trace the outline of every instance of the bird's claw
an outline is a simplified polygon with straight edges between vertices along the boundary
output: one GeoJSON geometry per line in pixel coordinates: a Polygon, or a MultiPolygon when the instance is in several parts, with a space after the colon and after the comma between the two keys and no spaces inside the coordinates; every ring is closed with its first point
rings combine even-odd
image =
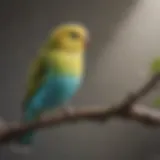
{"type": "Polygon", "coordinates": [[[66,114],[68,116],[73,116],[74,114],[74,109],[71,107],[65,107],[63,108],[64,114],[66,114]]]}

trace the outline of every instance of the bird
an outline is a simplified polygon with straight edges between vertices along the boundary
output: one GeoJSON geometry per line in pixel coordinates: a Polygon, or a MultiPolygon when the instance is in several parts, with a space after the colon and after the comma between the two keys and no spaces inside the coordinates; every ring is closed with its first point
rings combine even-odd
{"type": "MultiPolygon", "coordinates": [[[[88,45],[90,38],[89,31],[87,27],[80,23],[64,23],[59,25],[50,31],[45,41],[38,51],[37,54],[30,67],[28,75],[26,90],[22,104],[22,115],[21,122],[26,123],[38,120],[42,114],[48,111],[56,109],[60,106],[65,104],[72,99],[72,97],[76,94],[83,83],[85,74],[85,56],[88,45]]],[[[17,138],[15,143],[11,147],[14,152],[28,152],[34,144],[35,135],[37,131],[29,131],[22,136],[17,138]]]]}

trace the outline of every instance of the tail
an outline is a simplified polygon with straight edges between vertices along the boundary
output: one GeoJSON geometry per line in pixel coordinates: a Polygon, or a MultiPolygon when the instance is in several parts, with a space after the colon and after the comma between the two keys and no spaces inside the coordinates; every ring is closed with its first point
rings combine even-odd
{"type": "MultiPolygon", "coordinates": [[[[34,132],[32,131],[30,131],[26,133],[21,137],[19,137],[12,142],[14,143],[11,143],[10,147],[11,151],[15,153],[26,154],[30,153],[31,151],[32,146],[35,134],[35,130],[34,132]]],[[[24,122],[28,122],[31,121],[35,119],[35,117],[33,113],[34,112],[29,111],[27,112],[25,112],[22,120],[20,121],[24,122]]]]}
{"type": "Polygon", "coordinates": [[[27,132],[26,134],[19,138],[12,142],[14,143],[11,143],[10,148],[12,152],[17,153],[24,154],[28,154],[30,153],[32,149],[31,149],[32,147],[34,135],[35,133],[32,132],[34,131],[29,131],[31,132],[27,132]]]}

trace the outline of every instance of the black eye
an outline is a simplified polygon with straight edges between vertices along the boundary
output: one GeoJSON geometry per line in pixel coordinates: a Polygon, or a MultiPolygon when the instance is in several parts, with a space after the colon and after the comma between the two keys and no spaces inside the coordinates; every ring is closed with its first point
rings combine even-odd
{"type": "Polygon", "coordinates": [[[74,32],[71,32],[69,33],[71,38],[76,39],[80,37],[78,33],[74,32]]]}

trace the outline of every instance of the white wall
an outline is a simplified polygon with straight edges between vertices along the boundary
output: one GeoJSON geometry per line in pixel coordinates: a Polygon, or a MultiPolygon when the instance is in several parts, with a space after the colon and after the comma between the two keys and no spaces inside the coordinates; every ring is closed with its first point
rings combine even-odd
{"type": "Polygon", "coordinates": [[[136,5],[131,8],[129,13],[127,13],[126,18],[120,23],[112,37],[112,40],[98,53],[97,60],[95,63],[96,65],[93,70],[90,77],[88,78],[89,84],[90,82],[92,92],[96,92],[95,97],[95,100],[97,103],[103,103],[109,104],[121,99],[130,91],[134,91],[144,84],[150,77],[149,68],[153,58],[159,55],[160,56],[160,0],[139,0],[136,5]],[[98,102],[96,98],[96,95],[102,95],[98,102]],[[94,90],[94,85],[97,85],[94,90]]]}

